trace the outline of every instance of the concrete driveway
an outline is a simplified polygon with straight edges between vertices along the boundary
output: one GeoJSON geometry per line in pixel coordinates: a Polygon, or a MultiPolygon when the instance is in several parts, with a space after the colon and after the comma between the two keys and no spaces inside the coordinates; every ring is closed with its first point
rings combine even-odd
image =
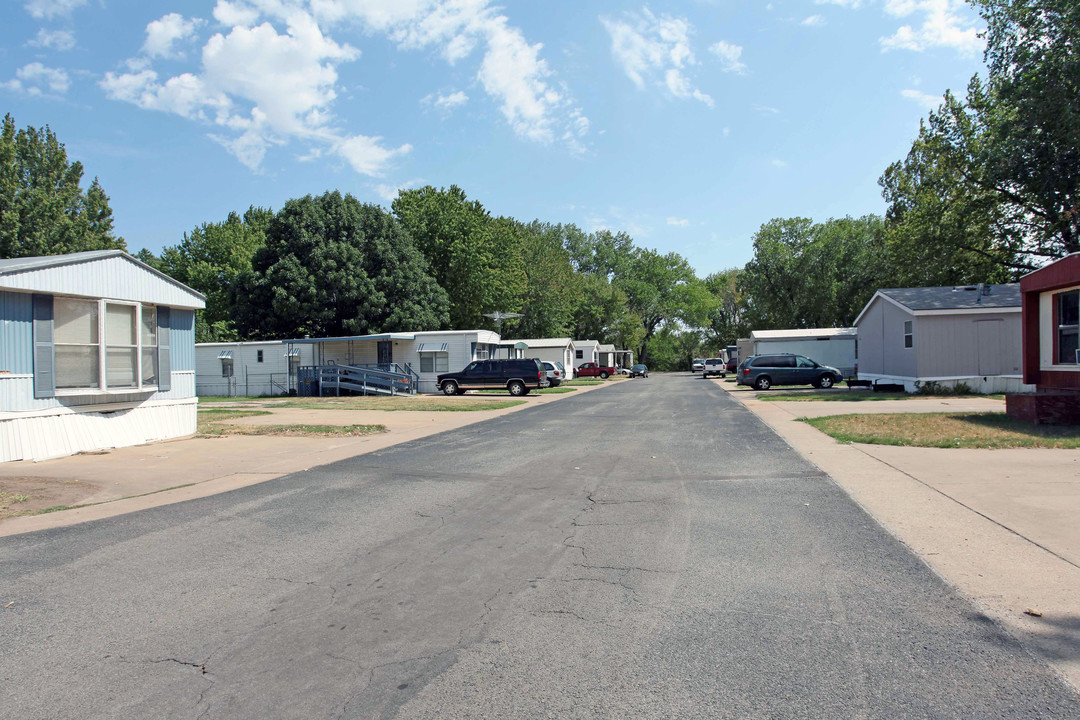
{"type": "Polygon", "coordinates": [[[714,384],[686,377],[660,375],[560,401],[216,496],[45,532],[0,538],[0,709],[16,718],[929,718],[1076,718],[1080,713],[1077,693],[875,522],[832,481],[714,384]]]}

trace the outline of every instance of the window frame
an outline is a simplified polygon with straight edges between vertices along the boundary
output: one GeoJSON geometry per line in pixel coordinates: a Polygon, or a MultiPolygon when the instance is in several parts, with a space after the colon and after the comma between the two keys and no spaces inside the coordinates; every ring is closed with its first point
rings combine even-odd
{"type": "MultiPolygon", "coordinates": [[[[1078,365],[1075,351],[1071,359],[1062,359],[1062,349],[1065,345],[1062,341],[1063,332],[1080,336],[1080,289],[1072,289],[1053,294],[1054,340],[1054,365],[1078,365]],[[1067,324],[1062,323],[1062,304],[1066,296],[1077,295],[1077,323],[1067,324]]],[[[1078,337],[1078,345],[1080,345],[1080,337],[1078,337]]]]}
{"type": "MultiPolygon", "coordinates": [[[[160,384],[160,376],[157,383],[152,384],[143,382],[143,350],[152,346],[144,345],[142,329],[142,315],[143,305],[155,308],[155,324],[158,320],[160,310],[157,304],[106,298],[93,298],[63,295],[53,295],[54,317],[57,303],[70,302],[93,303],[97,308],[97,331],[98,383],[97,387],[60,387],[61,380],[54,367],[54,397],[62,397],[96,395],[100,396],[149,392],[156,392],[160,384]],[[134,308],[133,323],[136,345],[123,347],[133,347],[135,351],[134,385],[110,386],[107,381],[108,372],[107,359],[109,345],[107,335],[107,310],[110,305],[130,307],[134,308]]],[[[160,333],[156,329],[154,349],[160,349],[160,333]]],[[[95,344],[78,344],[91,347],[95,344]]],[[[59,345],[72,345],[66,342],[59,345]]]]}
{"type": "MultiPolygon", "coordinates": [[[[449,353],[446,351],[427,351],[418,353],[420,360],[420,373],[444,373],[449,372],[449,353]],[[430,360],[432,369],[428,370],[425,369],[425,359],[430,360]],[[440,359],[443,361],[441,364],[440,359]]],[[[478,358],[476,362],[482,361],[478,358]]]]}
{"type": "Polygon", "coordinates": [[[914,346],[914,320],[909,320],[904,322],[903,329],[903,335],[904,349],[912,349],[914,346]]]}
{"type": "Polygon", "coordinates": [[[257,349],[256,354],[256,363],[264,363],[264,353],[263,349],[257,349]]]}

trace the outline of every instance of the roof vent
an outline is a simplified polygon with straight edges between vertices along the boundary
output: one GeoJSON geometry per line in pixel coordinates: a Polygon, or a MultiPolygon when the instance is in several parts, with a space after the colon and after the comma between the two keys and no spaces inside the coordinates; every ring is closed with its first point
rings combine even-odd
{"type": "Polygon", "coordinates": [[[992,294],[992,284],[981,284],[981,291],[983,296],[988,296],[992,294]]]}
{"type": "Polygon", "coordinates": [[[974,286],[954,286],[952,290],[953,292],[972,291],[976,291],[978,288],[974,286]]]}

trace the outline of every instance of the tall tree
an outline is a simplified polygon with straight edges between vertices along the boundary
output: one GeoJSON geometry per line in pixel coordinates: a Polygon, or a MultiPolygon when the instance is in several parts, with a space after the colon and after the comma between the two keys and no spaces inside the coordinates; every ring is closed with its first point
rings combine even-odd
{"type": "Polygon", "coordinates": [[[233,317],[232,296],[238,277],[251,270],[254,253],[265,244],[265,232],[274,215],[270,210],[251,206],[243,217],[233,212],[221,223],[204,223],[184,235],[183,240],[177,245],[165,248],[154,266],[160,270],[207,296],[206,309],[197,313],[196,334],[199,342],[235,340],[239,337],[233,317]]]}
{"type": "Polygon", "coordinates": [[[734,343],[739,337],[746,337],[751,329],[747,320],[747,306],[745,294],[739,284],[741,269],[731,268],[710,275],[704,279],[703,285],[715,298],[713,310],[709,318],[707,327],[710,341],[719,348],[734,343]]]}
{"type": "Polygon", "coordinates": [[[39,129],[31,127],[16,131],[13,117],[9,114],[4,117],[0,135],[0,258],[48,255],[113,248],[126,249],[126,242],[114,234],[112,212],[106,194],[96,177],[85,192],[80,187],[84,168],[79,161],[69,162],[65,148],[48,126],[39,129]]]}
{"type": "Polygon", "coordinates": [[[394,214],[415,240],[416,245],[425,256],[437,281],[448,293],[451,302],[448,325],[458,329],[485,327],[491,324],[483,313],[519,310],[527,281],[522,254],[521,240],[515,223],[493,219],[479,201],[469,201],[462,189],[456,186],[439,189],[429,186],[423,188],[402,190],[392,204],[394,214]]]}
{"type": "Polygon", "coordinates": [[[399,221],[376,205],[362,204],[352,196],[333,192],[317,197],[308,196],[288,201],[266,228],[266,242],[252,257],[252,269],[239,276],[232,297],[238,331],[246,338],[280,339],[305,335],[321,337],[396,331],[438,330],[448,324],[448,296],[429,274],[427,262],[399,221]]]}
{"type": "Polygon", "coordinates": [[[521,307],[524,317],[518,319],[514,326],[515,333],[523,337],[558,337],[568,332],[577,300],[574,273],[569,256],[563,246],[563,234],[558,226],[535,221],[527,225],[518,227],[526,282],[521,307]]]}
{"type": "Polygon", "coordinates": [[[973,77],[964,100],[948,95],[944,104],[924,123],[907,159],[890,167],[882,179],[891,224],[897,225],[891,241],[903,251],[899,257],[925,261],[937,248],[941,264],[971,263],[967,279],[992,279],[994,268],[1014,277],[1050,259],[1080,250],[1080,5],[1073,0],[973,0],[987,23],[987,80],[973,77]]]}

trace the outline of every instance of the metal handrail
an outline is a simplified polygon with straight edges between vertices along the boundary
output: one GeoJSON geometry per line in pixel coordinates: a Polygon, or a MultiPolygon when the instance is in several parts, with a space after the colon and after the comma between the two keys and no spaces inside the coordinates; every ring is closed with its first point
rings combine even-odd
{"type": "Polygon", "coordinates": [[[340,395],[343,381],[348,387],[344,389],[366,392],[369,387],[387,389],[393,394],[399,393],[416,394],[417,383],[410,373],[389,371],[371,367],[342,365],[328,365],[326,366],[316,366],[316,373],[319,380],[319,393],[324,396],[328,390],[333,390],[334,394],[340,395]]]}

